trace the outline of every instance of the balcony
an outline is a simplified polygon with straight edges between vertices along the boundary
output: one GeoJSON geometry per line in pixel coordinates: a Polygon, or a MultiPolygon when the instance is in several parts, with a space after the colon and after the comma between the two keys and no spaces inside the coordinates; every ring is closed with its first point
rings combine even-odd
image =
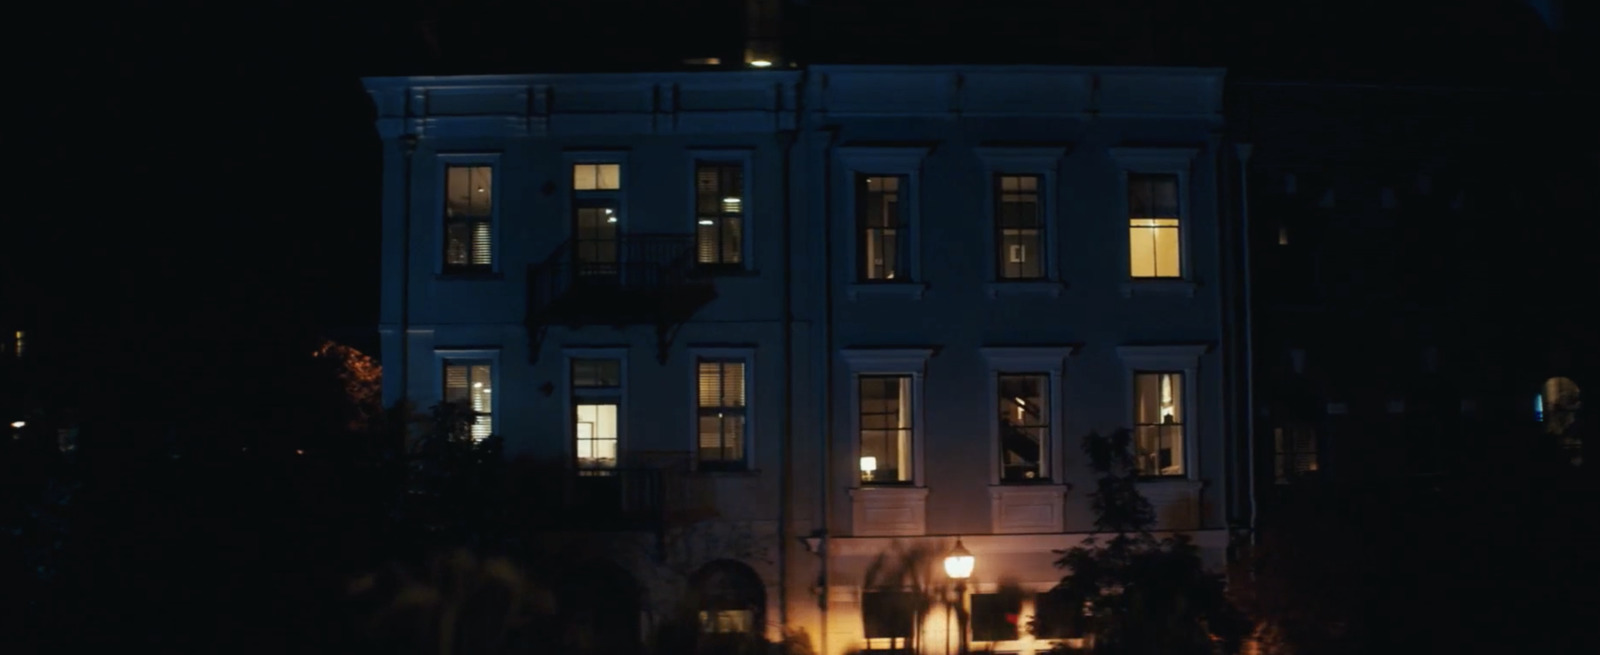
{"type": "Polygon", "coordinates": [[[698,274],[695,268],[695,237],[687,234],[621,234],[608,238],[567,240],[542,262],[528,266],[527,324],[530,336],[530,356],[536,360],[546,330],[554,324],[575,328],[587,325],[623,326],[646,324],[656,326],[658,357],[663,362],[678,327],[717,295],[711,278],[698,274]]]}
{"type": "Polygon", "coordinates": [[[539,499],[529,507],[531,524],[545,528],[592,530],[596,531],[659,530],[664,526],[666,512],[664,471],[653,468],[614,468],[599,470],[564,469],[526,477],[523,498],[539,499]]]}

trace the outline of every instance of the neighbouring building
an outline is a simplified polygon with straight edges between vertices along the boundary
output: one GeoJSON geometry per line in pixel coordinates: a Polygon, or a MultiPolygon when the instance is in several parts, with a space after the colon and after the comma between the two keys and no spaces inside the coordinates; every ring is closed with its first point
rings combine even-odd
{"type": "Polygon", "coordinates": [[[955,641],[940,616],[920,623],[884,613],[865,575],[875,556],[919,544],[944,552],[958,539],[978,558],[970,588],[974,647],[1035,653],[1070,635],[1028,635],[1031,595],[1014,604],[993,594],[1004,581],[1038,593],[1059,582],[1056,554],[1093,530],[1089,496],[1096,483],[1078,447],[1085,433],[1130,428],[1162,529],[1189,531],[1216,565],[1248,506],[1240,393],[1237,234],[1224,218],[1222,71],[1205,68],[842,66],[671,73],[368,78],[384,152],[381,338],[386,401],[464,402],[482,414],[475,436],[503,436],[508,456],[550,462],[553,528],[592,536],[592,561],[574,563],[570,604],[598,607],[579,628],[600,649],[618,653],[648,644],[662,618],[688,612],[705,632],[778,635],[802,627],[827,655],[886,645],[919,629],[927,651],[955,641]]]}

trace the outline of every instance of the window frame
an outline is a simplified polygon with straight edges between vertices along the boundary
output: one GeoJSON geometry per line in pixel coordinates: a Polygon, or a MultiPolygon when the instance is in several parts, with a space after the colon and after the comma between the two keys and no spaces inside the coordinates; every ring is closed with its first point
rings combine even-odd
{"type": "Polygon", "coordinates": [[[1118,185],[1119,228],[1122,235],[1120,253],[1125,294],[1137,288],[1174,287],[1187,290],[1192,296],[1195,277],[1193,238],[1198,207],[1193,200],[1192,171],[1200,149],[1180,147],[1164,148],[1121,147],[1110,149],[1110,154],[1118,166],[1118,185]],[[1177,177],[1179,274],[1175,277],[1133,277],[1130,248],[1131,208],[1128,198],[1131,174],[1154,175],[1173,175],[1177,177]]]}
{"type": "Polygon", "coordinates": [[[1273,477],[1275,485],[1288,485],[1317,472],[1321,467],[1321,450],[1320,436],[1315,424],[1307,422],[1295,422],[1275,425],[1272,429],[1273,446],[1272,455],[1273,477]],[[1310,449],[1301,449],[1296,447],[1295,432],[1305,431],[1310,433],[1310,449]],[[1300,459],[1309,454],[1310,468],[1303,472],[1298,469],[1300,459]]]}
{"type": "Polygon", "coordinates": [[[839,351],[851,381],[846,386],[848,397],[843,406],[847,408],[850,442],[848,461],[837,464],[847,468],[852,488],[920,488],[924,486],[925,467],[925,424],[924,381],[928,359],[934,354],[931,348],[898,348],[894,349],[846,349],[839,351]],[[859,467],[861,454],[860,381],[863,376],[909,376],[911,385],[911,454],[912,472],[910,479],[888,483],[862,483],[859,467]]]}
{"type": "Polygon", "coordinates": [[[756,444],[754,427],[757,413],[754,393],[757,387],[754,376],[756,368],[756,349],[752,346],[690,346],[688,375],[690,392],[689,405],[691,409],[689,420],[688,444],[691,470],[699,472],[736,473],[754,472],[758,470],[755,464],[756,444]],[[736,467],[712,466],[703,468],[699,453],[699,383],[698,364],[702,360],[735,361],[743,363],[745,392],[743,457],[736,467]]]}
{"type": "Polygon", "coordinates": [[[1059,167],[1069,149],[1063,146],[1047,147],[979,147],[975,151],[983,165],[985,177],[985,210],[989,225],[985,243],[991,277],[986,287],[990,297],[1013,293],[1035,291],[1057,296],[1064,287],[1060,270],[1060,216],[1059,167]],[[1000,276],[999,225],[999,200],[996,187],[1002,175],[1029,175],[1040,177],[1039,199],[1043,233],[1040,248],[1045,259],[1042,278],[1005,278],[1000,276]]]}
{"type": "Polygon", "coordinates": [[[694,239],[695,248],[698,253],[698,203],[697,182],[698,168],[701,163],[720,164],[737,164],[743,167],[742,186],[742,229],[740,249],[741,261],[737,263],[700,264],[696,256],[696,267],[709,272],[738,273],[755,270],[753,240],[755,232],[753,216],[755,212],[754,183],[754,149],[688,149],[688,219],[689,233],[694,239]]]}
{"type": "MultiPolygon", "coordinates": [[[[435,382],[428,397],[435,403],[445,402],[444,393],[446,366],[452,363],[487,363],[490,367],[491,389],[503,389],[501,382],[502,369],[500,358],[501,351],[497,348],[465,348],[435,347],[434,352],[434,370],[432,378],[435,382]]],[[[502,412],[492,404],[489,414],[490,436],[500,434],[499,416],[502,412]]]]}
{"type": "Polygon", "coordinates": [[[1036,347],[986,347],[979,349],[986,362],[990,456],[989,481],[990,486],[1030,486],[1044,484],[1061,484],[1064,464],[1063,434],[1064,402],[1063,384],[1066,359],[1076,352],[1077,346],[1040,346],[1036,347]],[[1050,405],[1048,444],[1044,444],[1046,451],[1041,458],[1042,476],[1034,482],[1005,481],[1001,473],[1003,462],[1000,454],[1001,438],[999,422],[999,376],[1008,374],[1023,375],[1031,374],[1047,376],[1050,387],[1048,394],[1050,405]]]}
{"type": "Polygon", "coordinates": [[[923,146],[906,147],[840,146],[833,150],[839,164],[837,176],[831,181],[838,189],[834,206],[835,226],[843,224],[843,232],[848,238],[838,240],[846,252],[836,260],[848,262],[849,269],[844,279],[849,280],[847,295],[854,301],[860,294],[884,294],[921,298],[927,287],[922,268],[921,171],[931,148],[923,146]],[[864,246],[860,234],[860,219],[857,186],[858,175],[890,175],[903,176],[909,189],[900,189],[900,202],[909,234],[906,239],[906,279],[891,281],[864,280],[861,263],[864,246]]]}
{"type": "Polygon", "coordinates": [[[1199,480],[1201,432],[1201,419],[1199,398],[1202,388],[1200,377],[1200,359],[1211,349],[1209,344],[1172,344],[1168,345],[1126,345],[1117,347],[1118,354],[1124,365],[1125,382],[1123,388],[1124,416],[1128,417],[1130,427],[1136,426],[1136,375],[1144,373],[1178,373],[1182,375],[1183,383],[1180,401],[1183,414],[1183,473],[1175,475],[1140,476],[1141,480],[1157,481],[1172,480],[1199,480]]]}
{"type": "MultiPolygon", "coordinates": [[[[562,152],[561,178],[557,188],[564,191],[562,202],[563,229],[569,241],[575,245],[577,235],[575,230],[576,212],[580,208],[606,202],[614,203],[618,216],[618,240],[625,239],[629,231],[629,214],[627,198],[631,175],[628,164],[630,152],[626,150],[570,150],[562,152]],[[580,164],[615,164],[619,166],[619,190],[578,190],[573,187],[573,167],[580,164]]],[[[619,250],[618,257],[620,266],[622,254],[619,250]]]]}
{"type": "Polygon", "coordinates": [[[502,152],[446,152],[435,154],[434,195],[427,215],[435,217],[434,274],[441,277],[467,278],[500,275],[502,268],[502,227],[503,178],[502,152]],[[448,170],[453,167],[485,166],[490,168],[490,266],[452,266],[447,263],[448,233],[449,220],[445,215],[445,207],[448,197],[448,170]]]}
{"type": "Polygon", "coordinates": [[[628,445],[628,413],[627,394],[629,373],[628,356],[629,350],[625,347],[563,347],[560,390],[563,398],[564,453],[567,464],[575,470],[590,470],[578,466],[577,451],[577,424],[576,411],[580,394],[579,389],[573,386],[572,369],[574,360],[593,359],[616,359],[619,363],[619,382],[615,392],[589,392],[582,397],[607,401],[614,400],[617,406],[617,470],[626,467],[626,456],[628,445]]]}

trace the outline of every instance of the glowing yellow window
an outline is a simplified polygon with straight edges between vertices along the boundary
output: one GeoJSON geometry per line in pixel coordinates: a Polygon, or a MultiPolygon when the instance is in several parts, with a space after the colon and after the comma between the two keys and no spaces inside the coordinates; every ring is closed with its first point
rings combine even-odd
{"type": "Polygon", "coordinates": [[[620,190],[620,165],[615,163],[579,163],[573,165],[572,189],[576,191],[589,191],[620,190]]]}
{"type": "Polygon", "coordinates": [[[1178,199],[1178,176],[1173,174],[1141,174],[1129,173],[1128,178],[1130,275],[1134,278],[1182,278],[1180,215],[1178,199]]]}

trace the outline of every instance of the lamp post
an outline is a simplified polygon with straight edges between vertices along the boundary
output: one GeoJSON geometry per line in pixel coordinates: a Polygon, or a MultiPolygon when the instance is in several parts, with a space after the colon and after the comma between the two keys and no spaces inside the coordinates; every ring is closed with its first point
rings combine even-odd
{"type": "Polygon", "coordinates": [[[967,623],[967,613],[965,609],[966,580],[971,576],[975,563],[975,557],[964,548],[958,536],[955,546],[944,559],[944,566],[947,576],[956,582],[959,641],[960,646],[959,653],[966,655],[968,648],[967,623]]]}

